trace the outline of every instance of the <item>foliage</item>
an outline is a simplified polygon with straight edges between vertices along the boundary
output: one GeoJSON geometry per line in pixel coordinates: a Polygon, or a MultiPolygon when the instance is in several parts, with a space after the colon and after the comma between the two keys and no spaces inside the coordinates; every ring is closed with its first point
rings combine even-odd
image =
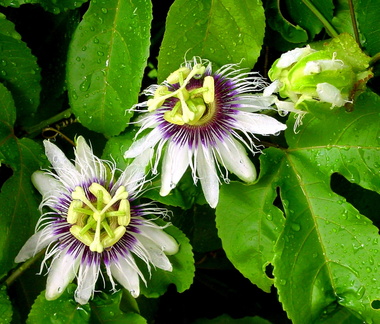
{"type": "MultiPolygon", "coordinates": [[[[178,323],[380,323],[380,291],[378,281],[380,270],[379,213],[377,207],[380,190],[380,90],[379,86],[380,28],[378,22],[380,11],[377,0],[296,0],[235,1],[231,0],[174,0],[169,3],[155,0],[81,0],[0,0],[0,7],[0,229],[0,323],[168,323],[174,321],[178,323]],[[159,196],[159,178],[153,177],[150,190],[144,191],[141,201],[151,199],[173,211],[172,226],[166,229],[181,245],[180,253],[169,257],[173,265],[173,273],[153,269],[141,296],[134,300],[124,289],[113,294],[100,283],[97,292],[88,305],[75,304],[73,297],[75,282],[54,302],[44,298],[45,280],[32,280],[40,261],[31,276],[26,265],[16,265],[13,260],[24,243],[33,233],[40,214],[38,210],[41,198],[29,180],[33,171],[49,168],[41,141],[50,137],[72,158],[72,140],[80,134],[90,141],[96,154],[114,161],[121,171],[130,161],[122,157],[137,133],[136,117],[130,108],[141,101],[139,95],[148,85],[162,81],[186,59],[197,56],[210,60],[216,67],[237,63],[266,77],[272,65],[284,52],[307,44],[328,54],[320,56],[328,60],[337,51],[356,73],[367,71],[363,78],[358,77],[347,104],[320,112],[310,99],[303,102],[305,114],[300,117],[295,110],[286,116],[275,115],[288,129],[278,136],[266,137],[262,154],[250,157],[258,169],[258,179],[252,184],[246,184],[233,177],[231,183],[221,185],[219,204],[215,210],[206,205],[201,191],[188,172],[168,197],[159,196]],[[335,45],[342,39],[355,39],[356,45],[335,45]]],[[[340,74],[325,72],[315,79],[339,80],[340,74]]],[[[303,80],[296,90],[304,89],[303,80]]],[[[299,62],[305,65],[310,58],[299,62]]]]}

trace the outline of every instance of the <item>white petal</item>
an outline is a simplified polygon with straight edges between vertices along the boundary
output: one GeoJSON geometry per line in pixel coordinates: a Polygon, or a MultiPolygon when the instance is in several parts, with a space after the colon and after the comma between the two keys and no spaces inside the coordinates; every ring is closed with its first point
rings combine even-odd
{"type": "Polygon", "coordinates": [[[46,291],[45,296],[47,300],[53,300],[57,298],[62,294],[69,283],[74,279],[77,272],[80,261],[80,257],[76,257],[68,253],[67,249],[62,251],[58,257],[53,260],[50,269],[47,280],[46,291]]]}
{"type": "Polygon", "coordinates": [[[186,146],[186,144],[181,146],[173,142],[169,142],[169,144],[164,156],[162,164],[162,170],[161,181],[162,181],[160,193],[161,196],[165,196],[169,194],[172,189],[176,187],[177,184],[189,166],[192,152],[191,149],[186,146]]]}
{"type": "Polygon", "coordinates": [[[91,148],[86,142],[82,136],[79,136],[76,141],[77,145],[75,151],[75,165],[78,171],[85,176],[88,180],[92,180],[95,178],[104,178],[106,170],[103,164],[95,157],[91,148]]]}
{"type": "Polygon", "coordinates": [[[273,93],[277,93],[278,92],[282,85],[280,81],[278,80],[274,80],[269,86],[264,89],[263,94],[264,97],[270,97],[273,93]]]}
{"type": "Polygon", "coordinates": [[[165,254],[172,255],[177,253],[179,248],[178,244],[175,239],[164,231],[163,229],[154,227],[146,226],[142,226],[138,228],[141,230],[140,235],[142,235],[150,239],[151,240],[165,252],[165,254]]]}
{"type": "Polygon", "coordinates": [[[53,177],[47,173],[41,171],[37,171],[32,174],[32,175],[31,179],[33,184],[43,197],[57,193],[56,197],[57,195],[58,197],[58,193],[62,193],[65,189],[61,183],[53,177]]]}
{"type": "Polygon", "coordinates": [[[126,187],[126,189],[130,194],[136,191],[140,183],[144,180],[146,173],[146,168],[151,160],[154,150],[149,148],[143,152],[133,160],[131,164],[128,165],[119,178],[113,187],[116,190],[122,185],[126,187]]]}
{"type": "Polygon", "coordinates": [[[75,292],[75,299],[78,303],[82,304],[86,304],[94,293],[96,281],[97,281],[100,269],[99,270],[99,265],[95,262],[91,262],[91,264],[89,260],[84,260],[80,266],[77,280],[78,284],[77,288],[75,292]]]}
{"type": "Polygon", "coordinates": [[[247,153],[243,145],[233,138],[229,138],[231,139],[227,139],[222,143],[218,143],[217,150],[220,155],[220,159],[223,165],[229,170],[235,174],[241,179],[246,182],[252,182],[256,179],[257,175],[255,167],[249,158],[248,159],[247,153]]]}
{"type": "Polygon", "coordinates": [[[52,232],[52,228],[46,227],[44,229],[36,233],[30,237],[21,249],[17,255],[15,259],[15,263],[23,262],[32,257],[47,246],[57,238],[52,232]]]}
{"type": "Polygon", "coordinates": [[[286,68],[298,61],[303,57],[313,52],[315,52],[315,50],[309,47],[311,46],[307,45],[306,47],[300,48],[296,48],[285,53],[283,53],[278,61],[276,66],[279,68],[286,68]]]}
{"type": "Polygon", "coordinates": [[[130,292],[133,297],[138,297],[140,293],[139,277],[137,265],[136,266],[135,262],[132,257],[128,257],[128,259],[123,259],[125,258],[120,257],[118,261],[111,262],[110,269],[113,277],[126,289],[130,292]]]}
{"type": "Polygon", "coordinates": [[[74,166],[60,149],[56,145],[46,140],[44,142],[46,156],[47,156],[53,167],[61,179],[63,183],[67,184],[71,187],[73,187],[79,183],[81,178],[79,173],[74,166]]]}
{"type": "Polygon", "coordinates": [[[214,158],[208,148],[204,148],[203,146],[198,147],[197,164],[197,170],[200,180],[203,192],[206,200],[212,208],[216,207],[218,203],[219,193],[219,182],[215,166],[214,158]]]}
{"type": "Polygon", "coordinates": [[[317,84],[316,89],[317,92],[320,98],[320,100],[325,102],[330,103],[334,106],[340,107],[344,105],[347,101],[342,96],[340,90],[333,85],[325,82],[326,83],[321,83],[317,84]]]}
{"type": "Polygon", "coordinates": [[[134,142],[129,149],[125,152],[124,157],[125,158],[133,158],[139,155],[147,149],[150,148],[154,147],[162,138],[160,130],[158,128],[154,128],[149,134],[134,142]]]}
{"type": "MultiPolygon", "coordinates": [[[[238,108],[237,109],[242,111],[255,112],[267,109],[271,109],[271,105],[275,102],[276,96],[266,95],[268,96],[252,95],[248,95],[244,96],[239,96],[239,100],[234,100],[233,104],[239,104],[238,108]]],[[[265,94],[265,89],[264,92],[265,94]]]]}
{"type": "Polygon", "coordinates": [[[172,271],[172,266],[169,260],[165,254],[160,247],[159,247],[151,240],[150,239],[143,236],[135,233],[134,236],[139,240],[141,244],[145,249],[146,253],[148,253],[148,257],[150,262],[155,266],[161,269],[168,271],[172,271]]]}
{"type": "Polygon", "coordinates": [[[234,126],[238,129],[242,130],[244,132],[249,132],[255,134],[265,135],[274,134],[286,129],[286,125],[278,121],[274,118],[263,114],[247,113],[241,112],[233,117],[238,121],[234,126]]]}

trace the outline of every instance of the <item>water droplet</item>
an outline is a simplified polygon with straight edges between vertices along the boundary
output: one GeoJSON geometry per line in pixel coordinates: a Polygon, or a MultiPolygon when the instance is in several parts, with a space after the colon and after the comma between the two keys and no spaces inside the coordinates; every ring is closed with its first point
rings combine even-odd
{"type": "Polygon", "coordinates": [[[82,51],[86,51],[87,47],[85,46],[83,46],[82,49],[82,51]]]}
{"type": "Polygon", "coordinates": [[[104,52],[100,51],[98,51],[97,54],[99,56],[104,56],[104,52]]]}
{"type": "Polygon", "coordinates": [[[101,8],[101,11],[105,14],[109,13],[108,12],[108,9],[106,8],[101,8]]]}
{"type": "Polygon", "coordinates": [[[87,75],[89,76],[85,76],[84,80],[80,85],[79,87],[80,91],[84,92],[88,90],[90,87],[91,83],[91,79],[92,75],[87,75]]]}
{"type": "Polygon", "coordinates": [[[2,76],[6,76],[7,74],[8,73],[4,70],[1,70],[0,73],[2,76]]]}
{"type": "Polygon", "coordinates": [[[72,95],[73,99],[76,100],[78,99],[78,96],[76,92],[74,91],[73,90],[72,95]]]}
{"type": "Polygon", "coordinates": [[[273,218],[272,214],[267,214],[266,216],[267,220],[272,221],[273,219],[273,218]]]}
{"type": "Polygon", "coordinates": [[[78,57],[76,57],[76,61],[79,61],[77,62],[81,61],[81,59],[78,55],[78,57]]]}
{"type": "Polygon", "coordinates": [[[287,281],[284,279],[279,279],[278,282],[280,285],[286,285],[287,281]]]}
{"type": "Polygon", "coordinates": [[[96,37],[94,37],[93,42],[93,43],[98,44],[99,43],[99,39],[96,37]]]}
{"type": "Polygon", "coordinates": [[[7,64],[7,60],[6,62],[3,58],[1,61],[1,65],[5,67],[7,64]]]}
{"type": "Polygon", "coordinates": [[[292,223],[291,225],[291,229],[295,231],[299,231],[301,228],[301,226],[300,225],[296,223],[292,223]]]}

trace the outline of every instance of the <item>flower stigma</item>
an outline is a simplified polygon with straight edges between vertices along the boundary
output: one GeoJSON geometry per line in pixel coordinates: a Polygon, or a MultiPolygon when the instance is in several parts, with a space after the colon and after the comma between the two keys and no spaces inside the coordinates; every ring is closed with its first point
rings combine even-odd
{"type": "Polygon", "coordinates": [[[101,253],[107,248],[111,247],[121,239],[126,231],[126,227],[129,223],[131,218],[130,211],[130,205],[128,199],[128,193],[123,185],[119,187],[112,198],[110,194],[103,186],[98,183],[92,183],[87,190],[95,197],[90,200],[82,187],[77,186],[71,195],[73,200],[70,204],[67,217],[67,222],[72,224],[70,231],[73,236],[89,247],[91,251],[101,253]]]}
{"type": "Polygon", "coordinates": [[[148,100],[148,111],[152,112],[161,106],[168,98],[173,98],[177,101],[172,109],[164,113],[164,119],[173,124],[182,125],[186,124],[191,125],[200,125],[204,124],[210,120],[214,114],[215,110],[215,93],[214,78],[211,76],[204,76],[206,68],[201,64],[195,64],[191,70],[187,67],[182,67],[170,74],[166,81],[169,87],[164,85],[157,88],[154,94],[154,98],[148,100]],[[191,86],[192,79],[200,79],[203,78],[202,86],[191,86]],[[179,88],[173,91],[168,88],[178,84],[179,88]]]}

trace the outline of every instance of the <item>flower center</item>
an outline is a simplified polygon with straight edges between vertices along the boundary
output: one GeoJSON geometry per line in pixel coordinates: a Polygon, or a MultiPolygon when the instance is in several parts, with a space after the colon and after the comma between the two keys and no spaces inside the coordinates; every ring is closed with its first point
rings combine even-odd
{"type": "Polygon", "coordinates": [[[96,200],[92,202],[88,199],[82,187],[77,186],[72,193],[73,200],[70,205],[67,216],[67,222],[73,224],[70,229],[71,234],[89,247],[91,251],[100,253],[112,246],[119,241],[126,231],[126,227],[130,221],[130,205],[128,199],[128,193],[123,185],[119,187],[112,198],[110,194],[103,186],[97,183],[92,183],[88,190],[95,196],[96,200]],[[119,207],[114,207],[117,202],[119,207]]]}
{"type": "Polygon", "coordinates": [[[171,111],[164,112],[164,119],[171,123],[181,125],[187,124],[192,125],[202,125],[212,118],[215,111],[215,95],[214,78],[211,76],[204,76],[205,68],[202,64],[196,64],[191,70],[187,67],[183,67],[172,73],[166,80],[169,84],[179,84],[179,88],[174,91],[170,91],[167,86],[159,86],[155,92],[154,98],[148,100],[148,111],[153,111],[160,107],[167,99],[172,98],[178,99],[171,111]],[[189,91],[186,87],[193,78],[199,79],[203,77],[203,82],[202,87],[194,88],[189,91]]]}

